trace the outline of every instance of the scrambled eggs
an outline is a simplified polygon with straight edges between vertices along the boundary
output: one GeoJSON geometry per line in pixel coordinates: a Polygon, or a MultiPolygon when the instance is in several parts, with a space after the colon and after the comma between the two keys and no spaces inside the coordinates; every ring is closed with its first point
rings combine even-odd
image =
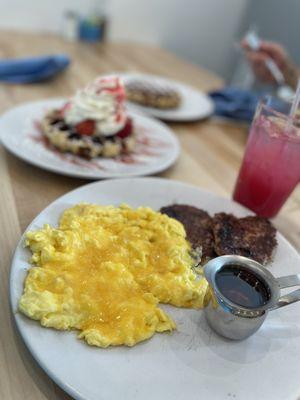
{"type": "Polygon", "coordinates": [[[149,208],[142,207],[133,209],[125,205],[119,207],[79,204],[65,211],[60,220],[58,229],[45,224],[42,230],[27,233],[25,244],[32,250],[31,267],[25,282],[24,292],[19,303],[19,310],[32,319],[39,320],[41,325],[62,330],[75,329],[80,330],[79,337],[85,339],[88,344],[103,347],[123,344],[131,346],[150,337],[156,332],[172,331],[176,326],[172,319],[157,306],[159,302],[177,306],[198,308],[202,307],[207,287],[206,279],[199,280],[192,269],[193,262],[190,246],[185,237],[185,231],[181,223],[149,208]]]}

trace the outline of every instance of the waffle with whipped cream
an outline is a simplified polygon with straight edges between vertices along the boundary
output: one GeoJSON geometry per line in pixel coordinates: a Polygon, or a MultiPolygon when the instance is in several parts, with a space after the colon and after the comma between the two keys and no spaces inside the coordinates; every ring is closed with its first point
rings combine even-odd
{"type": "Polygon", "coordinates": [[[58,149],[63,152],[70,152],[88,159],[99,157],[113,157],[131,152],[136,144],[132,119],[128,116],[124,106],[125,94],[124,86],[118,77],[107,76],[99,78],[83,89],[78,91],[75,96],[68,101],[62,108],[58,109],[52,110],[45,115],[41,122],[41,127],[42,131],[51,143],[58,149]]]}

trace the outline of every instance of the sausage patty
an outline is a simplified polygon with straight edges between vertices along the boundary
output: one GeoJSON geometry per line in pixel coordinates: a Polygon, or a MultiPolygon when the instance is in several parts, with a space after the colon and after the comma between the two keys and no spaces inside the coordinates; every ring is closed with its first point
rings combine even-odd
{"type": "Polygon", "coordinates": [[[186,231],[188,241],[190,242],[193,249],[202,249],[202,253],[201,264],[205,264],[208,260],[217,256],[234,254],[235,255],[241,255],[255,260],[263,264],[270,262],[272,257],[273,252],[277,244],[276,235],[276,230],[273,226],[267,219],[256,216],[250,216],[243,218],[238,218],[231,214],[223,213],[216,213],[213,218],[204,210],[192,206],[180,204],[175,204],[161,208],[160,212],[166,214],[182,223],[186,231]]]}
{"type": "Polygon", "coordinates": [[[245,256],[255,260],[263,264],[265,264],[271,261],[273,251],[277,244],[276,235],[276,230],[270,222],[264,218],[256,216],[250,216],[243,218],[237,218],[231,214],[219,213],[213,217],[212,227],[214,238],[214,247],[217,254],[220,255],[233,254],[245,256]]]}
{"type": "Polygon", "coordinates": [[[202,253],[201,264],[216,256],[214,249],[212,227],[212,219],[207,212],[192,206],[179,204],[172,205],[161,208],[160,212],[166,214],[170,217],[175,219],[182,223],[186,231],[188,241],[189,241],[193,249],[202,249],[202,253]]]}

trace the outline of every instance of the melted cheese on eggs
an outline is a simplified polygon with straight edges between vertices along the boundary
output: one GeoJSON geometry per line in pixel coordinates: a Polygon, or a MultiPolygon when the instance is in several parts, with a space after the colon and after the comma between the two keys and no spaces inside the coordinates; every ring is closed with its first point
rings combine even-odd
{"type": "Polygon", "coordinates": [[[118,207],[80,204],[64,211],[57,229],[46,224],[41,230],[26,233],[26,244],[32,252],[31,261],[34,265],[29,270],[25,283],[24,292],[19,303],[19,310],[31,318],[40,321],[41,325],[63,330],[76,329],[80,331],[79,338],[85,339],[88,344],[104,347],[123,344],[131,346],[150,337],[156,332],[172,331],[175,327],[173,320],[157,306],[159,302],[177,306],[198,308],[202,307],[207,287],[206,279],[199,280],[191,268],[193,264],[190,246],[186,240],[183,226],[176,220],[145,207],[133,209],[125,205],[118,207]]]}

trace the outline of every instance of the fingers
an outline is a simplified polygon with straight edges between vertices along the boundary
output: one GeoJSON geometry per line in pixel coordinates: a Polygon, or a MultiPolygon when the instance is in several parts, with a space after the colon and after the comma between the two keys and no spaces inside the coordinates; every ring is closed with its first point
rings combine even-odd
{"type": "Polygon", "coordinates": [[[274,42],[264,41],[262,41],[260,47],[260,51],[263,52],[270,57],[276,62],[279,67],[282,67],[288,63],[288,57],[287,53],[283,47],[279,44],[274,42]]]}
{"type": "Polygon", "coordinates": [[[268,57],[265,53],[261,52],[246,51],[246,56],[252,68],[254,73],[258,79],[264,82],[271,83],[275,83],[275,79],[274,78],[267,67],[265,62],[268,57]]]}
{"type": "Polygon", "coordinates": [[[251,50],[246,39],[242,39],[240,42],[240,44],[241,48],[245,50],[246,51],[251,51],[251,50]]]}
{"type": "Polygon", "coordinates": [[[266,41],[261,41],[259,50],[255,51],[251,50],[250,46],[248,45],[247,40],[243,39],[240,43],[241,47],[245,50],[246,57],[251,65],[254,73],[257,77],[259,79],[265,82],[271,83],[275,83],[275,79],[270,72],[265,63],[267,58],[272,58],[282,72],[285,69],[289,62],[288,56],[284,48],[279,44],[274,42],[266,41]]]}
{"type": "Polygon", "coordinates": [[[245,53],[254,73],[258,79],[264,82],[271,83],[276,83],[274,78],[269,70],[266,66],[265,62],[267,58],[271,58],[276,64],[283,74],[287,83],[292,87],[295,87],[297,85],[299,73],[287,53],[283,46],[278,43],[269,41],[261,41],[260,46],[258,51],[253,51],[248,44],[247,40],[243,39],[240,43],[241,48],[245,50],[245,53]]]}
{"type": "MultiPolygon", "coordinates": [[[[288,63],[289,59],[287,54],[284,48],[279,44],[275,42],[269,41],[261,41],[259,51],[255,52],[256,53],[263,53],[268,57],[272,58],[280,68],[282,68],[288,63]]],[[[249,46],[246,39],[243,39],[240,43],[241,47],[247,52],[253,52],[249,46]]]]}

